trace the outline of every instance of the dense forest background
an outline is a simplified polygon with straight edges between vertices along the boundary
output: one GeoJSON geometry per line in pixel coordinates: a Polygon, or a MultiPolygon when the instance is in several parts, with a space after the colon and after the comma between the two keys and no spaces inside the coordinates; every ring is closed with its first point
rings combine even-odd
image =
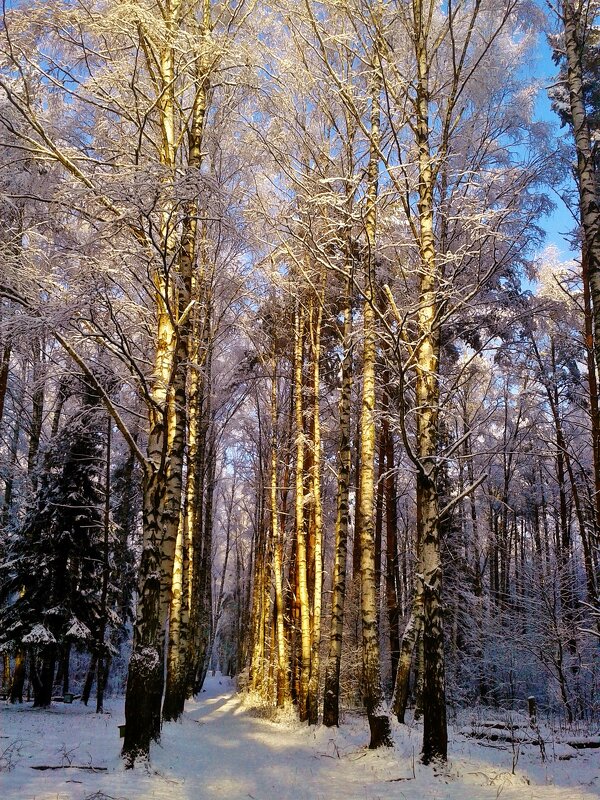
{"type": "Polygon", "coordinates": [[[105,689],[126,691],[125,759],[132,765],[216,667],[277,706],[293,701],[302,720],[339,725],[341,707],[366,707],[373,748],[390,741],[388,707],[402,721],[409,702],[424,721],[423,760],[447,757],[446,712],[473,703],[523,709],[533,694],[540,709],[569,723],[599,721],[600,418],[597,391],[600,360],[599,34],[597,0],[565,0],[549,5],[521,0],[370,0],[275,2],[188,0],[3,1],[0,59],[0,630],[3,692],[15,703],[30,695],[39,707],[71,691],[102,708],[105,689]],[[544,229],[556,203],[569,209],[571,260],[544,243],[544,229]],[[549,41],[555,60],[550,89],[531,67],[549,41]],[[538,97],[548,90],[557,122],[538,119],[538,97]]]}

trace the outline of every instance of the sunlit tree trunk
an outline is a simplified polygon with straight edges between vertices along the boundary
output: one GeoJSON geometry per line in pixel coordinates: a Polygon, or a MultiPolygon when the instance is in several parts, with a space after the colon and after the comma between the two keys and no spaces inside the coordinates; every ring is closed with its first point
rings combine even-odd
{"type": "Polygon", "coordinates": [[[169,632],[165,694],[162,709],[163,720],[167,721],[177,719],[183,711],[183,703],[185,699],[186,679],[187,675],[185,657],[187,650],[187,599],[185,595],[185,578],[188,566],[187,539],[187,527],[183,514],[179,524],[176,542],[173,569],[171,591],[171,600],[169,616],[169,632]]]}
{"type": "MultiPolygon", "coordinates": [[[[185,652],[174,655],[175,662],[171,673],[177,686],[172,689],[179,696],[178,705],[182,706],[181,695],[185,698],[192,694],[194,682],[194,653],[199,625],[199,604],[197,600],[199,589],[199,575],[202,552],[202,529],[205,463],[205,446],[203,417],[204,409],[204,380],[198,370],[192,369],[189,376],[188,409],[188,435],[186,488],[183,550],[182,605],[180,624],[184,632],[180,643],[185,652]],[[183,687],[179,687],[176,677],[182,661],[185,671],[183,687]]],[[[195,328],[192,339],[197,342],[197,332],[195,328]]],[[[199,363],[196,352],[194,362],[199,363]]]]}
{"type": "MultiPolygon", "coordinates": [[[[312,455],[309,481],[310,493],[312,497],[311,518],[309,526],[311,543],[310,550],[311,583],[310,590],[312,597],[310,620],[311,626],[310,636],[311,644],[310,674],[307,690],[307,716],[309,724],[317,724],[318,720],[321,625],[323,566],[323,517],[321,493],[321,433],[320,410],[320,377],[321,331],[323,308],[323,291],[320,287],[311,303],[309,326],[312,378],[312,443],[312,455]]],[[[321,287],[325,278],[322,274],[320,280],[321,287]]]]}
{"type": "Polygon", "coordinates": [[[357,510],[357,534],[360,544],[361,609],[363,669],[363,695],[370,727],[370,749],[391,744],[389,719],[381,685],[377,595],[375,581],[374,503],[375,411],[375,391],[376,334],[374,305],[375,299],[375,270],[374,263],[376,228],[376,208],[378,185],[380,110],[379,104],[382,81],[380,67],[375,54],[372,66],[370,150],[367,180],[366,206],[364,222],[367,246],[364,262],[363,347],[362,386],[360,414],[360,467],[359,484],[360,498],[357,510]]]}
{"type": "Polygon", "coordinates": [[[289,696],[289,684],[284,619],[283,566],[283,537],[279,522],[278,497],[277,419],[278,415],[277,392],[277,378],[276,361],[273,357],[273,372],[271,380],[271,422],[272,426],[271,445],[270,504],[271,533],[273,554],[274,591],[275,595],[274,605],[276,642],[276,702],[278,707],[282,707],[289,696]]]}
{"type": "Polygon", "coordinates": [[[263,468],[263,450],[261,437],[258,450],[259,455],[257,495],[257,507],[255,517],[255,526],[253,540],[253,572],[251,618],[252,644],[250,663],[250,688],[262,694],[266,694],[267,658],[265,631],[266,622],[270,617],[267,608],[270,598],[268,583],[270,575],[268,567],[268,554],[269,538],[265,518],[265,496],[268,492],[268,486],[265,486],[265,478],[268,482],[268,468],[266,463],[263,468]]]}
{"type": "Polygon", "coordinates": [[[296,543],[297,597],[300,620],[300,678],[298,692],[298,708],[300,720],[305,721],[308,717],[308,709],[307,705],[311,655],[311,635],[310,602],[308,586],[308,560],[307,535],[305,515],[305,455],[304,406],[304,360],[305,314],[301,301],[297,303],[294,338],[294,398],[296,437],[295,500],[295,529],[296,543]]]}

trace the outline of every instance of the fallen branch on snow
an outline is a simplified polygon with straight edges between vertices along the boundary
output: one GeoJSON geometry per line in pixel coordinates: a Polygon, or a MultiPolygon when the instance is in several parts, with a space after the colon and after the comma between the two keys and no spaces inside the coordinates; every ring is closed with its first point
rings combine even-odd
{"type": "Polygon", "coordinates": [[[107,767],[98,767],[87,765],[72,765],[39,765],[31,766],[30,768],[35,770],[42,771],[53,770],[70,769],[74,769],[85,770],[94,772],[101,771],[107,771],[107,767]]]}

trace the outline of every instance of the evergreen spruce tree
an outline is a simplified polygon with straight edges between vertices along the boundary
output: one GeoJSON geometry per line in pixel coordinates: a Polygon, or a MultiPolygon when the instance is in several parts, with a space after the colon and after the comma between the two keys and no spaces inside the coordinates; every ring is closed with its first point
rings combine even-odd
{"type": "Polygon", "coordinates": [[[78,410],[66,422],[46,452],[34,499],[21,527],[9,538],[6,558],[0,568],[0,641],[19,647],[25,647],[30,657],[30,675],[36,706],[48,706],[51,701],[57,661],[63,655],[63,671],[68,677],[68,653],[72,642],[92,644],[99,615],[99,599],[103,558],[102,545],[103,499],[102,472],[104,456],[104,425],[98,395],[84,385],[78,410]]]}

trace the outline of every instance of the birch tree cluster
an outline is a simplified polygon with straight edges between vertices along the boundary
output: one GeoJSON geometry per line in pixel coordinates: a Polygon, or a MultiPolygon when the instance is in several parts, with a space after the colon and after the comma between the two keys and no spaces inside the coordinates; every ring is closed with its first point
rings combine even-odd
{"type": "Polygon", "coordinates": [[[294,705],[303,723],[341,726],[344,709],[365,710],[371,749],[393,743],[393,720],[423,719],[422,762],[447,759],[447,715],[475,705],[521,709],[533,694],[541,708],[571,722],[598,722],[600,571],[600,297],[598,152],[598,6],[595,0],[564,0],[547,8],[526,0],[435,2],[431,0],[272,0],[129,0],[22,0],[4,4],[0,42],[0,373],[0,646],[3,656],[2,690],[15,703],[31,696],[38,707],[75,692],[87,703],[95,683],[98,712],[107,690],[125,690],[124,761],[132,768],[202,685],[209,669],[221,669],[267,706],[294,705]],[[556,74],[550,93],[557,123],[538,119],[539,82],[529,67],[544,46],[555,54],[556,74]],[[544,243],[544,227],[560,194],[572,213],[571,259],[544,243]]]}

